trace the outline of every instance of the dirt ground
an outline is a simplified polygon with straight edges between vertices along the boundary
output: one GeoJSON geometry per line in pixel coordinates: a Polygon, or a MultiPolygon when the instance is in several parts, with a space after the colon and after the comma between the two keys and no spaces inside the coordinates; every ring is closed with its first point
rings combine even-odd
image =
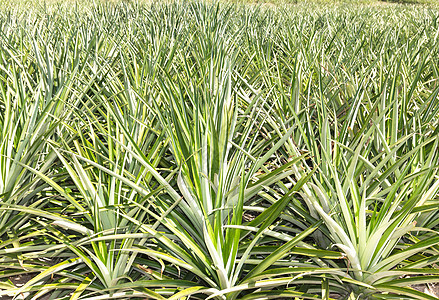
{"type": "Polygon", "coordinates": [[[439,299],[439,283],[433,283],[431,284],[415,285],[411,287],[413,288],[420,291],[435,297],[439,299]]]}
{"type": "MultiPolygon", "coordinates": [[[[18,275],[16,276],[10,277],[9,279],[16,287],[20,287],[22,286],[28,281],[33,278],[34,275],[18,275]]],[[[14,299],[12,296],[0,296],[0,300],[10,300],[14,299]]],[[[15,299],[16,300],[21,300],[26,298],[27,294],[22,294],[24,295],[17,296],[15,299]]],[[[50,297],[50,295],[45,295],[41,297],[40,296],[39,300],[48,300],[50,297]]]]}

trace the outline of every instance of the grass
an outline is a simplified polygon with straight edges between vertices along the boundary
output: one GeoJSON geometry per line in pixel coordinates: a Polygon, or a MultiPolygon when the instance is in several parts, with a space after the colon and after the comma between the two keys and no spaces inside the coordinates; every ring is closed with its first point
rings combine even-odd
{"type": "Polygon", "coordinates": [[[155,4],[119,2],[94,4],[72,3],[4,2],[0,10],[0,195],[0,296],[21,299],[250,299],[294,298],[303,299],[436,299],[409,286],[438,281],[439,241],[438,231],[439,151],[439,68],[438,64],[439,12],[434,6],[408,5],[314,5],[312,11],[307,4],[267,6],[232,3],[179,2],[155,4]],[[15,285],[11,278],[24,274],[31,278],[22,285],[15,285]]]}

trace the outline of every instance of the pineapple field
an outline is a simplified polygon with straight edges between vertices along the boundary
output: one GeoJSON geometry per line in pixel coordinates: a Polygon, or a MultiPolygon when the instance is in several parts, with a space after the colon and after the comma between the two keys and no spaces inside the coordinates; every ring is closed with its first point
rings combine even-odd
{"type": "Polygon", "coordinates": [[[427,290],[439,281],[439,8],[431,4],[306,2],[266,4],[192,1],[143,3],[132,1],[96,2],[3,0],[0,11],[0,299],[90,300],[113,299],[225,300],[284,299],[438,299],[427,290]]]}

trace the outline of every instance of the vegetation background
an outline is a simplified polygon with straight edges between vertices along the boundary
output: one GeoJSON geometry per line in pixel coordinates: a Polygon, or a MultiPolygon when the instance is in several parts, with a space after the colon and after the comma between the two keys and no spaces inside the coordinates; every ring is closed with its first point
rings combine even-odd
{"type": "Polygon", "coordinates": [[[438,189],[439,135],[439,11],[435,2],[423,0],[423,4],[401,4],[373,1],[336,2],[198,2],[49,2],[1,0],[0,15],[0,298],[5,299],[288,299],[438,299],[413,287],[422,284],[427,288],[439,281],[438,189]]]}

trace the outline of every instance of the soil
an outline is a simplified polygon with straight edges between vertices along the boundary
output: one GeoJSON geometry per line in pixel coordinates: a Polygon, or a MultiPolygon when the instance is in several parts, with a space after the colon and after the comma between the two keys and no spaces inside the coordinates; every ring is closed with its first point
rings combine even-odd
{"type": "Polygon", "coordinates": [[[439,299],[439,283],[428,283],[430,284],[413,285],[412,288],[425,293],[429,295],[433,296],[439,299]]]}
{"type": "MultiPolygon", "coordinates": [[[[28,274],[30,275],[22,274],[21,275],[13,276],[14,277],[9,277],[9,279],[16,287],[20,287],[24,285],[27,282],[34,277],[34,274],[28,274]]],[[[28,294],[26,293],[25,293],[16,297],[15,298],[15,300],[20,300],[25,299],[28,294]]],[[[9,296],[0,296],[0,300],[11,300],[15,297],[9,296]]],[[[50,294],[47,294],[37,299],[42,300],[47,300],[50,298],[50,294]]]]}

